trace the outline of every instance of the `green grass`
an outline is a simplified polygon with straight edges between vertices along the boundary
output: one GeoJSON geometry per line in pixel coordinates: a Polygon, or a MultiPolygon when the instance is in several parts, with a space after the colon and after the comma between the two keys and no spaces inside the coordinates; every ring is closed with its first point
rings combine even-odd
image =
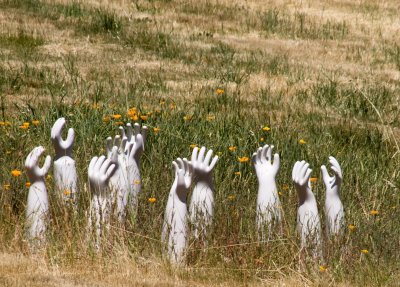
{"type": "MultiPolygon", "coordinates": [[[[399,172],[400,162],[397,131],[400,126],[399,85],[395,80],[382,80],[364,69],[354,75],[337,67],[333,72],[322,64],[316,71],[294,57],[290,51],[239,48],[225,39],[206,24],[201,33],[184,33],[159,22],[164,10],[173,9],[170,1],[136,2],[137,10],[151,12],[154,18],[128,18],[110,10],[85,6],[83,2],[73,2],[64,5],[41,1],[3,1],[8,12],[23,11],[32,19],[51,22],[56,29],[72,29],[72,38],[86,46],[92,44],[86,37],[95,37],[94,44],[109,49],[97,58],[84,49],[75,52],[70,50],[59,56],[49,56],[41,48],[50,41],[43,32],[40,37],[23,30],[17,34],[0,33],[0,47],[7,49],[11,56],[2,52],[0,70],[0,172],[0,237],[2,250],[9,252],[30,252],[24,237],[24,215],[27,195],[26,176],[12,177],[10,172],[14,169],[24,170],[24,159],[35,146],[45,145],[47,154],[54,155],[50,139],[50,130],[56,119],[63,116],[76,131],[75,155],[81,191],[76,214],[64,206],[55,193],[52,178],[47,179],[50,207],[48,242],[45,251],[49,265],[70,266],[82,261],[94,264],[102,259],[106,265],[123,252],[140,265],[144,260],[162,257],[162,245],[159,240],[168,193],[174,179],[171,162],[178,157],[190,157],[192,143],[212,149],[221,157],[214,171],[215,186],[215,215],[207,249],[202,249],[201,244],[190,239],[188,270],[171,271],[167,263],[155,267],[189,281],[196,280],[206,282],[211,270],[216,273],[216,283],[231,279],[244,284],[287,277],[299,272],[314,284],[395,285],[400,261],[399,172]],[[121,114],[123,124],[130,121],[126,114],[129,107],[135,107],[149,119],[137,121],[150,127],[141,166],[143,182],[137,217],[129,220],[123,230],[112,228],[99,255],[85,240],[86,214],[90,200],[90,193],[87,189],[87,168],[91,157],[105,154],[105,138],[117,134],[118,128],[111,115],[121,114]],[[346,223],[356,225],[354,230],[346,229],[340,243],[332,243],[324,236],[324,258],[319,262],[310,262],[299,256],[299,239],[295,231],[297,204],[297,194],[291,182],[291,170],[297,160],[308,160],[318,181],[313,188],[324,227],[324,189],[319,166],[327,164],[329,155],[335,156],[341,164],[344,175],[342,198],[346,214],[346,223]],[[283,232],[267,243],[257,243],[255,221],[257,180],[251,163],[239,163],[238,157],[249,156],[263,144],[273,144],[281,157],[281,166],[277,181],[284,214],[283,232]],[[136,64],[140,59],[157,65],[143,68],[136,64]],[[258,86],[253,77],[261,75],[266,84],[258,86]],[[326,265],[329,272],[319,272],[319,265],[326,265]],[[23,122],[31,122],[28,130],[20,128],[23,122]],[[152,204],[147,201],[151,196],[158,200],[152,204]],[[379,215],[371,215],[370,210],[379,210],[379,215]],[[40,120],[38,127],[32,124],[32,120],[40,120]],[[237,146],[237,151],[229,151],[229,146],[237,146]],[[271,131],[262,131],[263,126],[271,127],[271,131]],[[190,46],[199,42],[205,46],[190,46]],[[120,65],[131,60],[134,64],[120,65]],[[216,89],[224,89],[219,96],[216,89]],[[109,123],[102,120],[111,116],[109,123]],[[367,248],[368,254],[360,253],[367,248]]],[[[350,41],[353,27],[344,22],[322,19],[277,8],[265,10],[247,26],[235,27],[243,33],[256,27],[262,38],[321,40],[350,41]]],[[[240,24],[246,15],[253,15],[244,7],[229,7],[207,1],[203,3],[186,2],[179,8],[180,13],[198,16],[217,11],[212,17],[228,22],[237,12],[240,24]]],[[[386,66],[398,68],[398,45],[383,41],[369,67],[386,66]]],[[[355,64],[361,62],[368,43],[346,50],[345,58],[355,64]]]]}

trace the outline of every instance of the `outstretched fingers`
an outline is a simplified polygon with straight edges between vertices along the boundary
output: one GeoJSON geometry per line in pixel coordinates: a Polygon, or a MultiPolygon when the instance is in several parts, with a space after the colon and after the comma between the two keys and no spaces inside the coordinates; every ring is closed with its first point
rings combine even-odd
{"type": "Polygon", "coordinates": [[[213,150],[209,150],[206,155],[204,162],[205,165],[209,165],[213,152],[213,150]]]}
{"type": "Polygon", "coordinates": [[[193,150],[191,157],[191,162],[193,163],[197,161],[198,151],[198,147],[195,147],[193,150]]]}
{"type": "Polygon", "coordinates": [[[204,146],[202,147],[201,147],[198,157],[198,159],[196,159],[200,162],[203,162],[206,149],[204,146]]]}

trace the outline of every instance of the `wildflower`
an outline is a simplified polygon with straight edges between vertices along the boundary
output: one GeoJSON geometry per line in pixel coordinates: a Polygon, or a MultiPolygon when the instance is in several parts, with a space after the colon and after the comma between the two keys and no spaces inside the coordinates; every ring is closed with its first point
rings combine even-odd
{"type": "Polygon", "coordinates": [[[282,192],[278,192],[278,194],[282,196],[284,194],[282,192]]]}
{"type": "Polygon", "coordinates": [[[289,185],[287,184],[283,184],[282,187],[283,190],[288,190],[289,189],[289,185]]]}
{"type": "Polygon", "coordinates": [[[237,147],[235,146],[231,146],[227,149],[230,149],[228,150],[232,152],[237,150],[237,147]]]}
{"type": "Polygon", "coordinates": [[[139,117],[144,121],[145,121],[149,118],[148,117],[147,115],[143,115],[139,117]]]}
{"type": "Polygon", "coordinates": [[[240,163],[244,163],[249,161],[249,158],[245,156],[243,157],[239,157],[238,160],[240,163]]]}
{"type": "Polygon", "coordinates": [[[110,120],[111,120],[109,116],[107,116],[103,118],[103,122],[106,123],[110,122],[110,120]]]}
{"type": "Polygon", "coordinates": [[[223,155],[222,154],[222,152],[221,153],[220,151],[215,153],[219,156],[223,155]]]}
{"type": "Polygon", "coordinates": [[[264,131],[270,131],[270,128],[267,126],[265,126],[261,129],[264,131]]]}
{"type": "Polygon", "coordinates": [[[349,230],[352,231],[356,229],[356,226],[352,224],[349,224],[348,227],[349,230]]]}
{"type": "Polygon", "coordinates": [[[11,186],[10,184],[4,184],[3,187],[5,190],[9,190],[11,186]]]}
{"type": "Polygon", "coordinates": [[[171,111],[172,110],[176,108],[176,104],[172,103],[171,103],[169,107],[170,107],[171,111]]]}
{"type": "Polygon", "coordinates": [[[160,128],[154,127],[153,130],[154,133],[158,133],[160,130],[160,128]]]}
{"type": "Polygon", "coordinates": [[[5,124],[5,122],[4,121],[0,121],[0,126],[4,126],[5,124]]]}
{"type": "Polygon", "coordinates": [[[317,182],[317,178],[316,177],[312,177],[311,179],[310,177],[310,182],[315,183],[317,182]]]}
{"type": "Polygon", "coordinates": [[[135,115],[130,118],[134,121],[137,121],[138,120],[138,116],[136,115],[135,115]]]}
{"type": "Polygon", "coordinates": [[[71,191],[67,189],[63,191],[64,196],[70,196],[71,195],[71,191]]]}
{"type": "Polygon", "coordinates": [[[46,178],[47,180],[51,180],[52,178],[52,177],[49,173],[46,178]]]}
{"type": "Polygon", "coordinates": [[[31,185],[31,183],[29,181],[25,183],[25,187],[29,188],[31,185]]]}
{"type": "Polygon", "coordinates": [[[321,265],[322,266],[319,266],[320,273],[321,272],[326,272],[328,267],[326,266],[321,265]]]}
{"type": "Polygon", "coordinates": [[[379,211],[377,210],[371,210],[370,213],[371,215],[375,215],[374,216],[379,214],[379,211]]]}
{"type": "Polygon", "coordinates": [[[20,127],[21,129],[25,129],[25,130],[29,128],[30,124],[29,122],[24,122],[20,127]]]}
{"type": "Polygon", "coordinates": [[[193,149],[198,146],[197,145],[197,144],[192,144],[191,143],[190,148],[193,149]]]}
{"type": "Polygon", "coordinates": [[[224,94],[225,91],[222,89],[217,89],[216,92],[217,95],[221,95],[224,94]]]}
{"type": "Polygon", "coordinates": [[[12,176],[17,177],[21,175],[22,174],[20,170],[14,169],[16,170],[12,170],[11,172],[12,176]]]}
{"type": "Polygon", "coordinates": [[[306,144],[306,141],[302,139],[300,139],[299,142],[299,144],[303,144],[301,145],[306,144]]]}
{"type": "Polygon", "coordinates": [[[123,122],[121,121],[117,122],[115,122],[115,125],[119,126],[123,125],[123,122]]]}
{"type": "Polygon", "coordinates": [[[155,203],[157,199],[154,197],[152,197],[148,199],[148,202],[151,203],[155,203]]]}
{"type": "Polygon", "coordinates": [[[141,181],[137,179],[137,180],[134,181],[135,186],[136,185],[138,185],[142,182],[141,181]]]}
{"type": "Polygon", "coordinates": [[[95,103],[93,104],[92,105],[92,109],[98,109],[99,107],[100,106],[96,103],[95,103]]]}
{"type": "Polygon", "coordinates": [[[240,176],[242,174],[240,173],[242,172],[238,171],[234,173],[235,175],[240,176]]]}
{"type": "Polygon", "coordinates": [[[113,117],[116,121],[117,120],[121,118],[122,116],[119,114],[114,114],[113,117]]]}
{"type": "Polygon", "coordinates": [[[127,115],[130,117],[132,117],[136,115],[137,114],[137,110],[134,106],[133,108],[131,108],[127,111],[127,115]]]}
{"type": "Polygon", "coordinates": [[[363,249],[359,251],[362,253],[367,254],[370,252],[366,249],[363,249]]]}
{"type": "Polygon", "coordinates": [[[264,138],[262,138],[264,137],[260,138],[260,142],[264,142],[264,138]]]}
{"type": "Polygon", "coordinates": [[[231,201],[235,200],[236,196],[235,198],[235,195],[229,195],[227,198],[231,201]]]}
{"type": "Polygon", "coordinates": [[[192,118],[192,116],[190,115],[185,115],[183,118],[184,121],[190,121],[192,118]]]}
{"type": "Polygon", "coordinates": [[[6,121],[3,123],[7,126],[11,126],[11,122],[7,121],[6,121]]]}
{"type": "Polygon", "coordinates": [[[32,120],[32,124],[36,126],[40,124],[40,121],[38,120],[32,120]]]}
{"type": "Polygon", "coordinates": [[[208,120],[206,121],[211,121],[215,120],[215,115],[208,115],[206,119],[208,120]]]}

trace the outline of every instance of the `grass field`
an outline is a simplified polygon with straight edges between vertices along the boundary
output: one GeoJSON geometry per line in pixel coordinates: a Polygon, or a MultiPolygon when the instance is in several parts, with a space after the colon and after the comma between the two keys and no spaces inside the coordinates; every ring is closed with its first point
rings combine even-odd
{"type": "Polygon", "coordinates": [[[0,286],[226,286],[297,285],[398,286],[400,278],[400,20],[398,16],[400,5],[397,0],[308,0],[304,1],[252,0],[247,1],[207,0],[106,0],[70,1],[0,0],[0,206],[0,286]],[[138,215],[123,228],[112,226],[106,243],[98,254],[85,241],[86,214],[90,195],[87,189],[87,169],[91,157],[105,153],[105,138],[118,132],[118,126],[133,120],[149,125],[149,130],[141,167],[143,181],[138,215]],[[172,162],[177,156],[190,157],[193,145],[204,146],[213,150],[221,157],[213,173],[216,187],[214,224],[207,249],[190,239],[187,269],[172,270],[162,257],[161,230],[166,202],[173,179],[172,162]],[[11,170],[24,170],[24,159],[35,146],[42,145],[53,156],[50,134],[52,123],[63,115],[76,132],[74,155],[79,173],[81,194],[76,215],[64,206],[54,191],[51,173],[47,179],[51,207],[47,247],[32,255],[24,238],[24,213],[28,189],[26,175],[12,177],[11,170]],[[299,239],[295,231],[297,195],[291,182],[291,169],[297,160],[309,160],[317,180],[313,189],[318,201],[322,223],[325,192],[319,166],[327,164],[329,155],[335,156],[341,164],[344,175],[342,198],[346,214],[346,231],[342,241],[333,243],[324,238],[324,259],[320,262],[305,261],[300,254],[299,239]],[[249,157],[260,145],[275,144],[275,149],[281,156],[281,167],[277,181],[284,214],[283,233],[266,243],[258,243],[255,227],[257,180],[250,162],[240,163],[238,157],[249,157]],[[136,108],[136,118],[126,114],[130,108],[136,108]],[[152,203],[147,200],[152,197],[157,199],[152,203]]]}

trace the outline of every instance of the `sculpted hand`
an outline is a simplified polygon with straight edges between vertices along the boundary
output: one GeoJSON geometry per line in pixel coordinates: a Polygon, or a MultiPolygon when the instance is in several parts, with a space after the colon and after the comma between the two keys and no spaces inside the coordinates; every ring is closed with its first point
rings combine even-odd
{"type": "Polygon", "coordinates": [[[168,256],[172,264],[182,264],[185,260],[185,252],[187,236],[187,206],[186,202],[187,196],[192,180],[192,164],[185,159],[178,158],[173,164],[175,171],[175,179],[170,191],[165,214],[162,235],[162,241],[168,244],[168,256]]]}
{"type": "Polygon", "coordinates": [[[72,200],[73,203],[76,199],[76,194],[78,191],[78,183],[75,162],[72,158],[72,150],[75,136],[74,131],[72,128],[69,129],[67,139],[64,141],[61,136],[62,132],[66,122],[64,118],[59,118],[55,123],[52,128],[51,133],[51,137],[52,141],[56,154],[56,159],[54,163],[54,172],[55,186],[56,190],[60,193],[65,200],[72,200]]]}
{"type": "Polygon", "coordinates": [[[28,239],[43,239],[44,233],[46,229],[46,221],[48,214],[49,205],[47,192],[44,178],[48,171],[51,165],[51,157],[47,156],[44,164],[41,169],[38,164],[39,158],[43,153],[45,149],[41,146],[40,146],[33,149],[26,159],[25,165],[31,185],[29,189],[26,213],[26,224],[28,228],[27,233],[28,239]]]}
{"type": "MultiPolygon", "coordinates": [[[[104,155],[99,157],[93,157],[89,165],[88,172],[89,183],[91,190],[95,193],[102,194],[105,189],[107,189],[108,182],[111,177],[114,173],[116,169],[116,164],[112,163],[110,159],[106,159],[104,155]]],[[[113,152],[115,149],[113,147],[113,152]]]]}
{"type": "Polygon", "coordinates": [[[268,228],[269,234],[273,225],[281,221],[281,210],[280,201],[278,196],[275,178],[279,170],[280,164],[280,158],[278,154],[274,154],[274,160],[272,163],[272,151],[274,146],[265,145],[264,147],[260,147],[252,156],[252,160],[256,173],[259,184],[257,199],[257,213],[256,219],[258,230],[262,240],[265,240],[264,232],[266,228],[268,228]]]}
{"type": "Polygon", "coordinates": [[[300,234],[302,247],[312,247],[314,257],[320,256],[320,236],[321,228],[317,205],[314,195],[311,190],[310,177],[312,171],[309,167],[309,164],[304,161],[298,162],[294,166],[292,173],[292,178],[298,194],[299,202],[299,206],[297,214],[297,229],[300,234]]]}
{"type": "Polygon", "coordinates": [[[195,187],[193,193],[190,205],[190,217],[194,229],[193,233],[196,239],[200,236],[205,236],[207,232],[207,228],[211,223],[213,215],[214,197],[214,189],[212,177],[212,171],[218,160],[218,156],[215,156],[210,164],[213,151],[209,150],[205,156],[206,147],[202,147],[198,154],[198,148],[195,147],[192,154],[192,158],[191,162],[194,170],[194,178],[197,182],[195,187]]]}
{"type": "Polygon", "coordinates": [[[339,235],[343,229],[344,221],[344,211],[342,203],[340,197],[340,189],[343,178],[342,171],[340,166],[338,162],[334,157],[330,156],[329,159],[329,163],[331,164],[331,168],[334,173],[332,177],[329,174],[325,165],[321,165],[321,169],[324,183],[326,187],[325,210],[327,231],[328,236],[331,235],[339,235]]]}

